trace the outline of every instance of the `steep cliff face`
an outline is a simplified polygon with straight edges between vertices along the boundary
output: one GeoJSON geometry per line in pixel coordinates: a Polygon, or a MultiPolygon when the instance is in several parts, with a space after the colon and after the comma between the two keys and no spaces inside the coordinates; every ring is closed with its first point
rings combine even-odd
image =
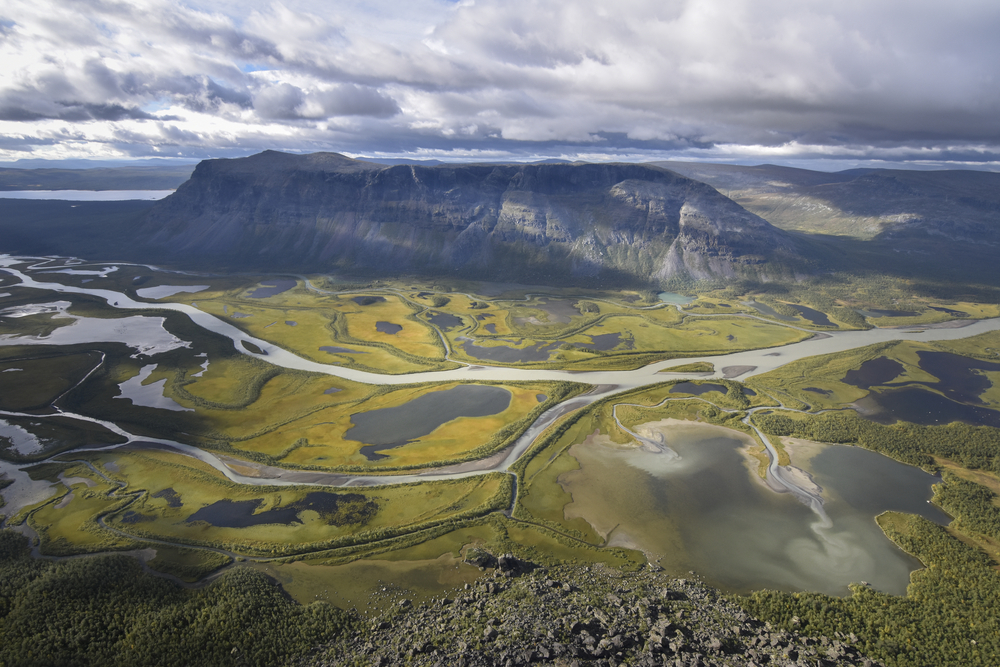
{"type": "Polygon", "coordinates": [[[204,161],[187,182],[148,213],[139,232],[172,258],[212,257],[230,263],[316,270],[374,270],[394,272],[445,272],[492,279],[539,279],[568,278],[656,282],[678,276],[700,278],[751,276],[798,259],[792,238],[707,186],[658,167],[624,164],[385,166],[327,153],[298,156],[268,151],[245,159],[204,161]]]}

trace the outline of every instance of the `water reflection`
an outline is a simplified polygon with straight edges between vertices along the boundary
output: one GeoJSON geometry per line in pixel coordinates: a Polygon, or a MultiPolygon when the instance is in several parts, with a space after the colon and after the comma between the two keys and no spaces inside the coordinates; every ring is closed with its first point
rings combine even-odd
{"type": "Polygon", "coordinates": [[[627,449],[593,436],[570,450],[582,468],[562,475],[559,481],[574,499],[565,509],[567,518],[583,517],[612,544],[638,547],[659,558],[662,565],[673,572],[697,571],[713,584],[733,592],[756,589],[813,590],[844,596],[849,583],[867,581],[881,591],[904,594],[911,571],[921,566],[886,538],[873,519],[886,509],[917,512],[943,523],[947,517],[927,503],[935,477],[871,452],[840,446],[814,446],[814,451],[801,448],[793,460],[812,476],[824,496],[823,513],[818,514],[788,494],[774,494],[755,477],[755,464],[743,452],[749,440],[743,434],[718,427],[666,419],[635,429],[646,437],[658,431],[681,459],[674,459],[643,449],[627,449]]]}

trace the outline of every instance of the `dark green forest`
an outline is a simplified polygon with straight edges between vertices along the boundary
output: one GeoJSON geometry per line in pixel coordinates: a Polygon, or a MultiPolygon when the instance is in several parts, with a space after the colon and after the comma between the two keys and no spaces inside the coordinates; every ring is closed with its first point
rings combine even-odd
{"type": "Polygon", "coordinates": [[[319,645],[353,629],[357,618],[324,602],[302,607],[288,599],[277,585],[260,573],[241,568],[232,570],[213,583],[200,588],[185,589],[159,577],[144,573],[138,560],[127,556],[99,556],[54,562],[32,558],[26,538],[12,531],[0,531],[0,667],[69,667],[89,665],[132,667],[139,665],[220,667],[230,665],[267,667],[292,663],[319,645]]]}

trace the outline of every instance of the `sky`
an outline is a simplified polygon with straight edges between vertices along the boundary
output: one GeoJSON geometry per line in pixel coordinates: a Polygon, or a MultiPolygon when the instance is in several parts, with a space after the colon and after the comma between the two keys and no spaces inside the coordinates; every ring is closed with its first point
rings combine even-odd
{"type": "Polygon", "coordinates": [[[767,162],[832,170],[860,165],[1000,169],[1000,3],[995,0],[577,0],[372,0],[260,2],[256,0],[3,0],[0,19],[0,163],[26,159],[193,159],[242,156],[268,149],[296,152],[331,151],[366,157],[482,161],[559,159],[594,161],[700,160],[751,164],[767,162]]]}

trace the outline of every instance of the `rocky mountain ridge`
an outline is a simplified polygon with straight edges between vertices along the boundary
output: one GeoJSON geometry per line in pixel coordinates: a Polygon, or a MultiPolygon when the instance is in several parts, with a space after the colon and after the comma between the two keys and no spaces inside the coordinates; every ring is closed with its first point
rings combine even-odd
{"type": "Polygon", "coordinates": [[[802,262],[795,239],[718,193],[714,188],[655,166],[631,164],[437,165],[384,165],[356,160],[334,153],[292,155],[268,151],[247,158],[203,161],[177,192],[150,209],[135,234],[171,262],[210,257],[227,263],[288,269],[373,271],[401,273],[439,273],[496,279],[655,284],[674,278],[704,279],[766,276],[802,262]]]}
{"type": "Polygon", "coordinates": [[[416,607],[404,598],[365,629],[323,648],[301,664],[316,667],[341,667],[367,665],[454,665],[462,667],[508,666],[533,664],[566,667],[628,665],[692,667],[804,666],[815,667],[853,666],[873,667],[879,664],[859,652],[857,637],[811,637],[781,630],[756,619],[715,590],[694,579],[678,579],[650,570],[630,574],[598,566],[537,568],[508,554],[495,560],[492,577],[486,577],[449,597],[416,607]]]}

